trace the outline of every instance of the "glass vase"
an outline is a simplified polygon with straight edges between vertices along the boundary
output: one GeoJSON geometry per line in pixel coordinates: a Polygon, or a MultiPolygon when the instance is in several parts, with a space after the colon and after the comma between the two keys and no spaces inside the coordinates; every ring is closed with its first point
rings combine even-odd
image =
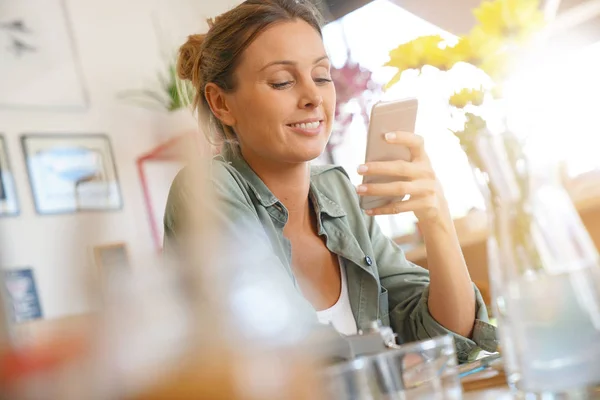
{"type": "Polygon", "coordinates": [[[559,175],[551,162],[538,160],[525,150],[523,144],[510,131],[494,135],[484,127],[472,141],[472,147],[467,151],[478,184],[486,201],[489,222],[488,261],[493,313],[497,318],[506,375],[512,389],[528,398],[572,398],[583,399],[600,398],[600,268],[598,253],[569,195],[559,179],[559,175]]]}

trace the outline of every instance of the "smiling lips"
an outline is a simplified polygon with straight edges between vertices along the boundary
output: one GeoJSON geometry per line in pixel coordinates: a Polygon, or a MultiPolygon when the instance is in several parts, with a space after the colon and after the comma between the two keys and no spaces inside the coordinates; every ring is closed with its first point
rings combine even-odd
{"type": "Polygon", "coordinates": [[[323,120],[316,120],[314,119],[286,125],[294,131],[301,134],[309,136],[316,136],[321,132],[323,124],[323,120]]]}

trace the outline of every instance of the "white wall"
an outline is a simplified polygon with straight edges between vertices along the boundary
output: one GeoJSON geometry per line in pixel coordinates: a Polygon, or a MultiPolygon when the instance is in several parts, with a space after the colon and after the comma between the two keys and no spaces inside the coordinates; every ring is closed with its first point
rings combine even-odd
{"type": "Polygon", "coordinates": [[[84,81],[90,101],[88,109],[82,112],[14,111],[0,109],[0,133],[4,134],[16,181],[21,213],[16,218],[0,218],[0,264],[4,269],[30,265],[34,269],[45,318],[50,318],[88,311],[92,305],[85,291],[85,279],[94,269],[91,253],[92,246],[117,241],[126,241],[134,267],[141,268],[154,261],[156,253],[152,241],[140,184],[135,166],[135,159],[161,142],[174,132],[166,125],[167,118],[159,114],[129,106],[115,100],[116,93],[126,89],[139,88],[152,83],[161,64],[158,45],[151,20],[155,15],[172,45],[181,44],[186,34],[206,31],[205,19],[225,10],[238,1],[231,0],[65,0],[84,81]],[[54,133],[107,133],[111,138],[124,205],[122,211],[48,216],[36,215],[18,135],[26,132],[54,133]]]}

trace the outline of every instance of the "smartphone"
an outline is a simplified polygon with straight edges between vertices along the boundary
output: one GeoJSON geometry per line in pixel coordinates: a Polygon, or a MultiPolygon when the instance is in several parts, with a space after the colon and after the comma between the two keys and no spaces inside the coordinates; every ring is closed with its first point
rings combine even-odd
{"type": "MultiPolygon", "coordinates": [[[[389,132],[401,131],[414,133],[418,107],[418,101],[413,97],[399,100],[379,102],[372,107],[368,133],[365,159],[365,163],[376,161],[391,161],[398,160],[411,161],[411,152],[407,147],[389,144],[385,139],[384,135],[389,132]]],[[[360,196],[360,207],[366,210],[380,207],[403,200],[404,197],[360,196]]],[[[374,176],[363,176],[363,184],[386,183],[402,180],[398,177],[374,176]]]]}

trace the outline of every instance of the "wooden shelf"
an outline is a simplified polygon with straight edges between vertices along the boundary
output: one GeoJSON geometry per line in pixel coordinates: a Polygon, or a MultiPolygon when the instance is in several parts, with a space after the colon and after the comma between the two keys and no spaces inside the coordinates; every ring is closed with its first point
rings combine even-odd
{"type": "MultiPolygon", "coordinates": [[[[485,214],[484,212],[474,212],[474,213],[463,218],[458,219],[454,221],[461,247],[464,248],[485,241],[488,236],[488,231],[485,214]]],[[[405,250],[405,254],[407,259],[413,262],[417,262],[426,258],[426,249],[424,243],[419,243],[405,250]]],[[[407,241],[405,237],[399,237],[394,239],[396,243],[402,243],[406,245],[407,241]]]]}
{"type": "MultiPolygon", "coordinates": [[[[580,214],[600,209],[600,178],[594,174],[594,176],[574,181],[568,185],[568,190],[574,203],[576,208],[580,214]]],[[[475,212],[472,214],[454,221],[461,248],[465,248],[474,245],[482,243],[487,239],[489,231],[487,225],[485,213],[481,212],[475,212]]],[[[419,243],[406,249],[405,254],[408,260],[416,263],[427,258],[425,244],[419,243]]],[[[408,237],[413,235],[396,237],[394,241],[407,247],[408,237]]]]}

